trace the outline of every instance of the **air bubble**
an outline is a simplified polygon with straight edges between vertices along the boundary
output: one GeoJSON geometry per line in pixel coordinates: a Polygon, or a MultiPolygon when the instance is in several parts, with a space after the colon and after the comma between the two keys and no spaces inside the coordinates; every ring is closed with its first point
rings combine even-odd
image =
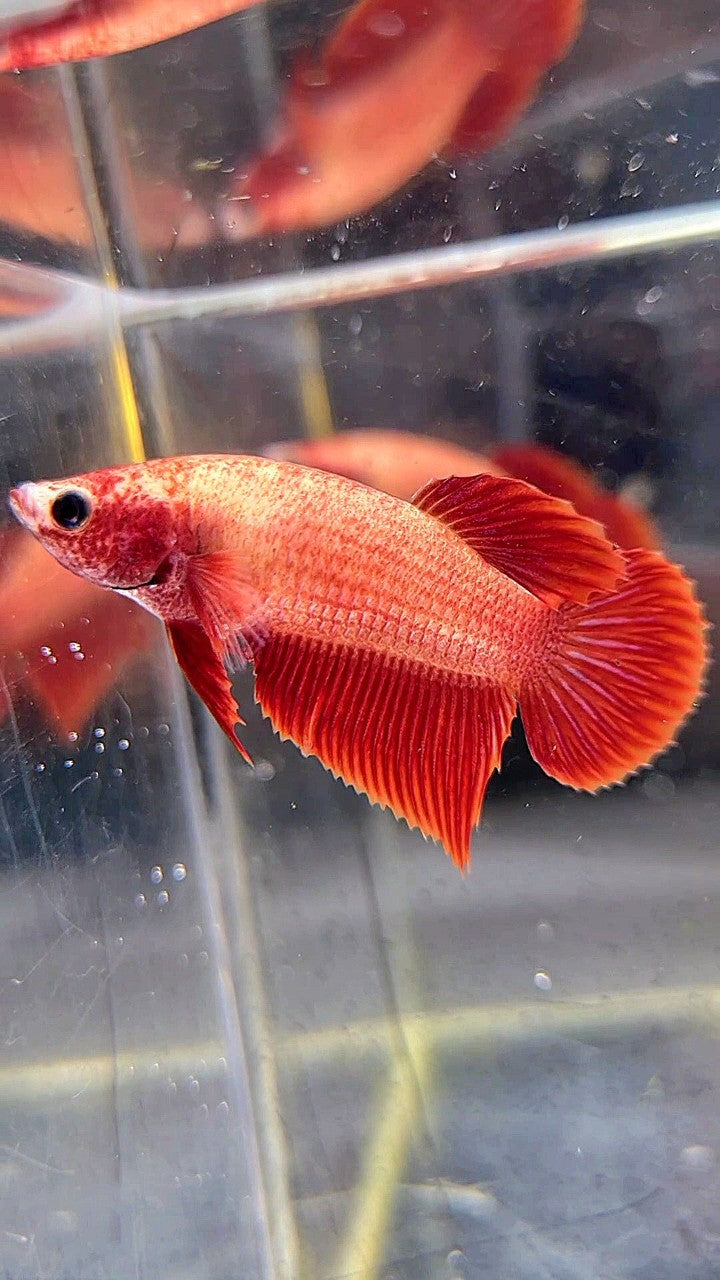
{"type": "Polygon", "coordinates": [[[555,931],[551,923],[545,920],[538,921],[536,928],[536,932],[539,938],[545,940],[549,940],[553,938],[555,934],[555,931]]]}
{"type": "Polygon", "coordinates": [[[161,883],[163,879],[163,871],[161,866],[155,864],[150,871],[150,879],[153,884],[156,885],[161,883]]]}
{"type": "Polygon", "coordinates": [[[645,295],[645,302],[652,305],[658,302],[663,297],[663,289],[659,286],[654,286],[649,289],[645,295]]]}
{"type": "Polygon", "coordinates": [[[635,173],[643,166],[645,158],[643,152],[636,152],[631,158],[628,163],[628,171],[631,173],[635,173]]]}
{"type": "Polygon", "coordinates": [[[119,778],[123,776],[123,770],[120,766],[113,769],[113,775],[115,778],[119,778]]]}
{"type": "Polygon", "coordinates": [[[539,971],[535,973],[533,981],[536,988],[541,991],[548,992],[552,990],[552,980],[549,974],[544,971],[539,971]]]}
{"type": "Polygon", "coordinates": [[[275,776],[276,770],[272,763],[267,760],[257,760],[255,766],[253,776],[256,780],[262,782],[271,781],[275,776]]]}
{"type": "Polygon", "coordinates": [[[101,739],[105,737],[105,729],[102,727],[97,727],[93,730],[93,734],[96,739],[101,739]]]}
{"type": "Polygon", "coordinates": [[[170,727],[167,723],[163,722],[158,725],[158,733],[162,735],[167,736],[170,732],[170,727]]]}
{"type": "Polygon", "coordinates": [[[82,646],[78,641],[68,643],[68,648],[71,653],[75,654],[81,652],[82,646]]]}
{"type": "Polygon", "coordinates": [[[362,315],[355,314],[350,317],[348,325],[351,334],[356,337],[360,335],[363,325],[362,315]]]}
{"type": "Polygon", "coordinates": [[[140,910],[144,909],[147,905],[147,901],[146,897],[144,893],[139,893],[135,896],[134,903],[136,909],[140,910]]]}
{"type": "Polygon", "coordinates": [[[73,655],[73,659],[78,661],[82,661],[86,658],[83,652],[74,652],[73,655]]]}
{"type": "Polygon", "coordinates": [[[406,25],[400,15],[391,11],[380,11],[375,14],[367,21],[367,25],[372,32],[382,38],[391,39],[396,39],[403,35],[406,29],[406,25]]]}
{"type": "Polygon", "coordinates": [[[569,216],[565,214],[559,218],[557,222],[557,226],[558,230],[563,231],[568,227],[569,223],[569,216]]]}
{"type": "Polygon", "coordinates": [[[35,765],[35,773],[40,774],[44,772],[46,768],[45,763],[40,762],[35,765]]]}
{"type": "Polygon", "coordinates": [[[130,746],[130,741],[126,738],[121,738],[117,744],[119,750],[124,751],[128,750],[130,746]]]}
{"type": "Polygon", "coordinates": [[[223,1100],[217,1104],[216,1113],[220,1118],[224,1119],[228,1117],[229,1113],[229,1106],[227,1101],[223,1100]]]}
{"type": "Polygon", "coordinates": [[[105,744],[101,742],[96,742],[94,750],[97,754],[101,754],[105,752],[105,744]]]}
{"type": "Polygon", "coordinates": [[[46,645],[42,645],[40,648],[40,652],[42,656],[48,658],[52,656],[52,649],[46,645]]]}
{"type": "Polygon", "coordinates": [[[187,875],[187,870],[184,864],[180,863],[175,863],[172,868],[172,878],[177,882],[183,882],[187,875]]]}
{"type": "Polygon", "coordinates": [[[75,762],[73,759],[68,758],[64,760],[63,764],[66,769],[69,769],[73,767],[75,762]]]}
{"type": "Polygon", "coordinates": [[[162,907],[168,905],[169,901],[169,893],[165,890],[161,890],[157,895],[157,900],[158,906],[162,907]]]}
{"type": "Polygon", "coordinates": [[[330,248],[330,254],[331,258],[335,263],[339,260],[341,252],[339,245],[335,244],[330,248]]]}
{"type": "Polygon", "coordinates": [[[79,735],[77,731],[70,731],[68,734],[69,741],[74,743],[78,741],[79,735]]]}

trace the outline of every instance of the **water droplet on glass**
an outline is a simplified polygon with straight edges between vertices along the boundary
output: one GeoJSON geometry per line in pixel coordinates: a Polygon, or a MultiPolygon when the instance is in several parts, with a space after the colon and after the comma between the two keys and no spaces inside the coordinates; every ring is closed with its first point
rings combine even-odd
{"type": "Polygon", "coordinates": [[[453,231],[453,227],[446,227],[443,231],[442,239],[444,243],[448,244],[452,237],[453,231]]]}
{"type": "Polygon", "coordinates": [[[642,786],[643,793],[648,800],[657,803],[663,803],[673,800],[675,793],[675,784],[672,778],[663,773],[658,772],[649,774],[643,781],[642,786]]]}
{"type": "Polygon", "coordinates": [[[177,1082],[172,1079],[168,1081],[168,1092],[172,1094],[177,1094],[177,1082]]]}
{"type": "Polygon", "coordinates": [[[645,302],[652,305],[658,302],[663,295],[663,289],[659,286],[654,286],[649,289],[645,295],[645,302]]]}
{"type": "Polygon", "coordinates": [[[160,884],[163,879],[163,871],[161,866],[157,865],[152,867],[150,874],[150,879],[153,884],[160,884]]]}
{"type": "Polygon", "coordinates": [[[227,1101],[223,1100],[216,1106],[216,1112],[219,1118],[224,1119],[228,1117],[229,1113],[229,1106],[227,1101]]]}
{"type": "Polygon", "coordinates": [[[199,1094],[200,1088],[200,1083],[198,1079],[194,1077],[190,1077],[189,1082],[189,1091],[195,1095],[199,1094]]]}
{"type": "Polygon", "coordinates": [[[207,965],[209,961],[209,955],[207,951],[203,950],[198,953],[198,963],[203,966],[207,965]]]}
{"type": "Polygon", "coordinates": [[[158,725],[158,733],[165,736],[170,733],[170,727],[167,723],[163,722],[158,725]]]}
{"type": "Polygon", "coordinates": [[[339,260],[341,251],[339,245],[335,244],[330,248],[330,255],[332,260],[336,262],[339,260]]]}
{"type": "Polygon", "coordinates": [[[465,1280],[467,1273],[467,1260],[465,1255],[461,1249],[453,1249],[448,1253],[446,1261],[447,1269],[446,1274],[447,1280],[465,1280]]]}
{"type": "Polygon", "coordinates": [[[157,895],[157,902],[160,907],[166,906],[169,902],[169,893],[165,890],[161,890],[157,895]]]}
{"type": "Polygon", "coordinates": [[[256,780],[262,782],[271,781],[275,776],[276,770],[272,763],[267,760],[257,760],[255,765],[254,776],[256,780]]]}
{"type": "Polygon", "coordinates": [[[399,38],[405,31],[405,23],[399,14],[391,10],[385,11],[381,10],[367,19],[367,26],[373,33],[387,39],[399,38]]]}
{"type": "Polygon", "coordinates": [[[105,737],[105,728],[97,726],[93,731],[94,738],[101,739],[105,737]]]}
{"type": "Polygon", "coordinates": [[[631,174],[637,171],[642,167],[645,158],[643,152],[636,152],[631,158],[628,163],[628,170],[631,174]]]}
{"type": "Polygon", "coordinates": [[[139,910],[141,910],[146,907],[147,903],[146,897],[144,893],[139,893],[135,896],[134,903],[135,907],[139,910]]]}
{"type": "Polygon", "coordinates": [[[536,988],[541,991],[548,992],[552,990],[552,981],[550,975],[544,971],[539,971],[535,973],[533,981],[536,988]]]}
{"type": "Polygon", "coordinates": [[[119,750],[124,751],[128,750],[130,746],[130,741],[126,738],[121,738],[117,744],[119,750]]]}
{"type": "Polygon", "coordinates": [[[351,334],[354,336],[358,336],[362,329],[363,323],[362,318],[359,314],[355,314],[350,317],[348,326],[351,334]]]}
{"type": "Polygon", "coordinates": [[[569,224],[569,216],[565,214],[559,218],[557,222],[557,226],[558,230],[562,231],[566,229],[569,224]]]}
{"type": "Polygon", "coordinates": [[[172,878],[177,882],[181,882],[187,877],[187,870],[184,864],[180,863],[175,863],[172,868],[172,878]]]}
{"type": "Polygon", "coordinates": [[[715,1155],[712,1149],[708,1146],[700,1144],[694,1144],[684,1147],[680,1154],[680,1162],[685,1168],[694,1172],[710,1172],[715,1162],[715,1155]]]}

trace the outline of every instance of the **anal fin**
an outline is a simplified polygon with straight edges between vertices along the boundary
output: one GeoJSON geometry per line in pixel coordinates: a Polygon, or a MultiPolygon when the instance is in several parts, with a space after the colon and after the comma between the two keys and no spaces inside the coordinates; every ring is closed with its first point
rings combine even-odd
{"type": "Polygon", "coordinates": [[[488,563],[555,609],[562,599],[585,604],[593,594],[612,591],[625,574],[625,561],[604,535],[601,525],[579,514],[570,503],[551,496],[534,487],[512,478],[481,475],[429,481],[413,498],[413,505],[447,525],[488,563]]]}
{"type": "Polygon", "coordinates": [[[246,724],[239,712],[222,656],[218,653],[209,637],[199,624],[191,622],[173,623],[166,624],[169,638],[179,664],[190,683],[244,759],[251,765],[252,759],[237,736],[236,725],[246,724]]]}
{"type": "Polygon", "coordinates": [[[503,742],[507,739],[515,711],[515,698],[497,686],[374,652],[302,639],[296,635],[279,633],[272,636],[256,658],[256,698],[278,732],[318,759],[337,776],[433,839],[440,841],[461,870],[469,868],[471,832],[479,820],[488,780],[500,763],[503,742]]]}

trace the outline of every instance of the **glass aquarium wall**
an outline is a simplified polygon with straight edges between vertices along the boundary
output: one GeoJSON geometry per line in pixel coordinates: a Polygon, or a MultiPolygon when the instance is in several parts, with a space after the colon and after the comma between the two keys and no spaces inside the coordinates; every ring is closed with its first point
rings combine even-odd
{"type": "MultiPolygon", "coordinates": [[[[720,951],[720,689],[712,666],[702,703],[673,748],[624,786],[587,797],[552,782],[533,764],[517,721],[474,839],[471,874],[275,735],[254,704],[251,670],[234,684],[255,769],[245,765],[182,679],[160,624],[134,605],[68,575],[5,512],[0,535],[0,1273],[11,1280],[617,1280],[710,1280],[720,1272],[720,951]]],[[[372,470],[401,431],[501,459],[512,446],[542,447],[571,462],[694,578],[711,622],[720,622],[720,140],[720,19],[707,3],[488,4],[492,70],[465,33],[441,43],[465,0],[359,6],[280,0],[125,53],[0,74],[0,487],[162,455],[317,446],[341,432],[381,429],[362,465],[372,470]]]]}

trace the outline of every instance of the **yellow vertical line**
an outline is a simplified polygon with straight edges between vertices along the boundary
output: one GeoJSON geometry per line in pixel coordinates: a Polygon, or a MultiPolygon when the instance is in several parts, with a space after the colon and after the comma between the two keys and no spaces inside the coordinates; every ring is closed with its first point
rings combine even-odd
{"type": "MultiPolygon", "coordinates": [[[[90,145],[72,65],[63,65],[58,71],[79,176],[96,248],[101,280],[110,292],[117,292],[120,286],[115,268],[110,240],[92,161],[90,145]]],[[[143,461],[146,456],[138,406],[124,334],[114,305],[107,315],[107,332],[109,344],[109,363],[115,399],[119,413],[119,424],[125,454],[130,461],[143,461]]]]}
{"type": "Polygon", "coordinates": [[[293,318],[293,329],[298,360],[298,374],[303,420],[306,434],[312,438],[321,438],[333,434],[334,422],[329,392],[323,367],[320,335],[317,319],[314,314],[304,313],[293,318]]]}
{"type": "Polygon", "coordinates": [[[331,1274],[343,1280],[377,1280],[383,1266],[396,1198],[413,1136],[423,1117],[424,1099],[431,1085],[431,1056],[424,1038],[419,1032],[406,1033],[403,1052],[395,1054],[377,1101],[375,1126],[365,1147],[347,1233],[335,1261],[331,1274]]]}

